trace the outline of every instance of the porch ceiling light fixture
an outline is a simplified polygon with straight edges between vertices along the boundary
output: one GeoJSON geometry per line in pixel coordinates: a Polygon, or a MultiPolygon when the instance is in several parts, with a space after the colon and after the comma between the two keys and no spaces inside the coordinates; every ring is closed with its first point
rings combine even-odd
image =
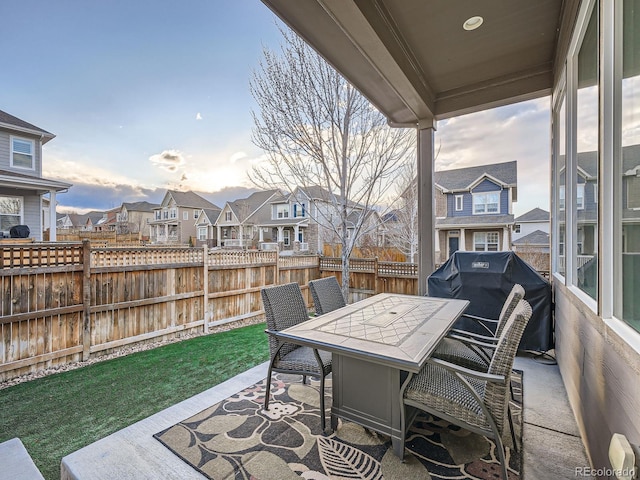
{"type": "Polygon", "coordinates": [[[483,17],[479,16],[473,16],[466,20],[463,24],[463,29],[469,31],[475,30],[476,29],[480,27],[483,23],[483,17]]]}

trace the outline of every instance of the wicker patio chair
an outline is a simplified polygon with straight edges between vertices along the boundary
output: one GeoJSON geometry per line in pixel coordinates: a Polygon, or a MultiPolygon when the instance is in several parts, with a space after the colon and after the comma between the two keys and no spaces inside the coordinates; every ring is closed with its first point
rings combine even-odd
{"type": "Polygon", "coordinates": [[[400,391],[401,409],[401,446],[404,453],[407,425],[407,407],[415,407],[468,430],[494,439],[501,466],[503,479],[508,480],[503,439],[505,416],[508,420],[514,446],[517,450],[517,445],[509,405],[510,396],[508,387],[510,383],[513,364],[520,340],[531,315],[531,308],[527,301],[521,300],[508,319],[502,331],[488,369],[486,373],[476,371],[435,358],[431,358],[418,374],[410,373],[400,391]]]}
{"type": "Polygon", "coordinates": [[[271,359],[268,370],[267,385],[264,408],[268,408],[272,372],[296,374],[302,375],[302,382],[306,383],[306,376],[317,377],[320,381],[320,397],[321,425],[323,432],[325,428],[325,409],[324,394],[325,378],[331,371],[331,353],[297,345],[283,341],[278,337],[277,332],[305,321],[309,319],[307,308],[299,286],[296,282],[277,286],[262,289],[261,294],[266,317],[267,329],[271,359]]]}
{"type": "Polygon", "coordinates": [[[339,284],[335,276],[309,281],[309,286],[315,307],[316,315],[321,315],[345,306],[346,304],[339,284]]]}
{"type": "Polygon", "coordinates": [[[489,364],[497,341],[507,320],[520,300],[524,298],[525,290],[521,285],[515,284],[509,294],[497,320],[464,314],[462,316],[473,320],[487,329],[490,334],[482,335],[458,329],[452,329],[447,337],[441,340],[431,357],[437,358],[469,368],[476,370],[485,371],[489,364]],[[493,329],[490,329],[489,325],[494,325],[495,333],[493,329]]]}

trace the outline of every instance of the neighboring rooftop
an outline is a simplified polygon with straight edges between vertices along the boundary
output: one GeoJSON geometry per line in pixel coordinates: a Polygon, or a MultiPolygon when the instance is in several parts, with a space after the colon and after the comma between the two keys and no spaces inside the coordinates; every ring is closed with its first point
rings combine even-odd
{"type": "Polygon", "coordinates": [[[55,137],[53,134],[34,125],[16,117],[6,112],[0,110],[0,127],[9,128],[39,135],[43,135],[43,144],[55,137]]]}
{"type": "Polygon", "coordinates": [[[517,187],[517,161],[511,161],[509,162],[490,164],[449,170],[437,171],[434,178],[436,184],[446,191],[462,191],[467,190],[480,179],[486,176],[494,178],[505,186],[517,187]]]}
{"type": "Polygon", "coordinates": [[[536,230],[518,239],[513,241],[512,244],[517,246],[528,245],[536,246],[543,245],[549,245],[549,234],[540,230],[536,230]]]}
{"type": "Polygon", "coordinates": [[[533,209],[514,219],[516,223],[539,222],[550,222],[550,212],[537,207],[533,209]]]}

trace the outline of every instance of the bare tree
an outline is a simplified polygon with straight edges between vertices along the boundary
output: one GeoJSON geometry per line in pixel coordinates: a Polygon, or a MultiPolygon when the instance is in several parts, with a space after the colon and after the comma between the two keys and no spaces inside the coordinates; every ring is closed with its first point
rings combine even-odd
{"type": "Polygon", "coordinates": [[[415,129],[393,129],[388,126],[385,117],[378,111],[351,85],[302,40],[290,31],[281,30],[283,41],[280,52],[263,49],[263,57],[250,82],[251,92],[258,105],[258,113],[252,111],[254,120],[253,142],[266,153],[266,160],[255,166],[250,173],[251,180],[260,188],[276,188],[293,193],[299,186],[304,192],[319,186],[325,193],[324,208],[309,208],[308,213],[319,224],[331,230],[341,245],[343,294],[348,298],[349,276],[349,257],[358,240],[372,222],[368,221],[375,205],[384,199],[395,177],[397,169],[407,161],[415,161],[415,129]]]}
{"type": "Polygon", "coordinates": [[[398,182],[396,186],[397,199],[394,203],[395,208],[386,216],[389,235],[393,243],[400,251],[406,255],[410,263],[415,263],[418,250],[418,207],[416,173],[416,164],[413,162],[406,165],[398,175],[398,182]]]}

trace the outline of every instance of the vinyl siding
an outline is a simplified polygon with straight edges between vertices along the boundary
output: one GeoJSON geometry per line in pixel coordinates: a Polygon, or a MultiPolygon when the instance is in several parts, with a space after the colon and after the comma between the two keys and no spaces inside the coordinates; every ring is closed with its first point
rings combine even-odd
{"type": "Polygon", "coordinates": [[[23,213],[22,224],[27,225],[30,230],[30,237],[38,240],[42,240],[41,215],[41,197],[34,192],[26,191],[19,191],[18,195],[14,189],[4,189],[0,188],[0,195],[4,195],[22,197],[23,201],[23,213]]]}
{"type": "Polygon", "coordinates": [[[463,208],[460,212],[455,210],[455,197],[461,193],[447,194],[447,211],[449,217],[468,216],[473,215],[473,193],[479,193],[500,191],[500,211],[498,214],[509,214],[509,201],[508,188],[503,188],[491,181],[485,179],[470,192],[463,192],[463,208]]]}
{"type": "Polygon", "coordinates": [[[40,139],[37,137],[21,134],[12,134],[6,131],[0,131],[0,169],[9,170],[27,174],[27,175],[40,176],[42,171],[41,152],[41,146],[40,139]],[[35,170],[29,170],[17,168],[11,168],[10,159],[11,144],[10,139],[12,135],[19,138],[22,138],[35,141],[34,142],[35,170]]]}

